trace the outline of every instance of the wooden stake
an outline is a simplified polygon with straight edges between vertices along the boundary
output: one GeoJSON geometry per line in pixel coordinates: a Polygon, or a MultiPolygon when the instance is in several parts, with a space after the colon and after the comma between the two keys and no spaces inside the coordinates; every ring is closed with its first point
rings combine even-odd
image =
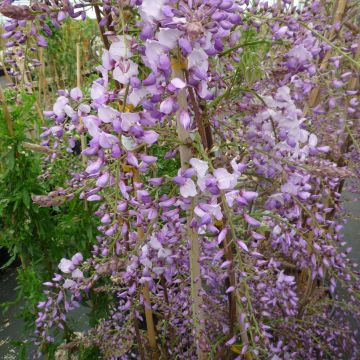
{"type": "MultiPolygon", "coordinates": [[[[151,302],[149,286],[148,282],[145,282],[143,289],[143,295],[145,303],[146,303],[144,307],[147,330],[148,339],[151,351],[152,351],[151,355],[151,359],[158,359],[158,354],[156,342],[156,334],[154,322],[153,317],[153,313],[151,307],[151,302]]],[[[139,172],[136,168],[133,168],[133,174],[134,189],[135,187],[135,183],[139,183],[141,181],[140,177],[139,172]]],[[[145,236],[143,229],[140,227],[138,227],[138,235],[139,239],[143,240],[145,236]]]]}
{"type": "MultiPolygon", "coordinates": [[[[308,104],[304,111],[304,116],[308,115],[309,110],[317,105],[320,99],[320,86],[317,86],[311,90],[308,104]]],[[[344,15],[347,4],[347,0],[339,0],[336,7],[333,15],[333,19],[332,23],[335,24],[340,21],[341,21],[344,15]]],[[[330,58],[332,53],[332,49],[329,49],[326,53],[320,65],[320,71],[326,70],[330,58]]],[[[331,39],[336,35],[336,31],[333,27],[329,34],[329,39],[331,39]]]]}
{"type": "Polygon", "coordinates": [[[76,50],[77,68],[77,87],[80,88],[81,86],[81,51],[80,44],[79,41],[76,45],[76,50]]]}
{"type": "Polygon", "coordinates": [[[9,135],[12,137],[15,135],[12,118],[8,107],[6,101],[1,84],[0,85],[0,100],[4,115],[4,117],[8,131],[9,135]]]}
{"type": "MultiPolygon", "coordinates": [[[[197,352],[198,359],[202,360],[206,359],[206,354],[201,348],[199,340],[205,335],[204,316],[202,308],[203,302],[201,294],[202,289],[200,267],[200,247],[197,235],[190,226],[193,215],[195,204],[195,199],[193,201],[187,217],[187,230],[191,245],[189,257],[190,261],[191,290],[192,304],[192,309],[195,325],[197,352]]],[[[180,151],[181,167],[184,169],[188,167],[188,163],[192,156],[192,152],[190,147],[185,144],[190,138],[190,132],[182,127],[180,121],[180,115],[183,110],[187,110],[188,106],[187,101],[186,89],[182,89],[178,94],[177,98],[179,107],[176,117],[176,124],[178,137],[184,144],[180,145],[180,151]]],[[[182,66],[177,63],[173,63],[173,77],[179,78],[184,80],[184,76],[182,66]]]]}
{"type": "MultiPolygon", "coordinates": [[[[76,55],[77,75],[77,86],[80,90],[81,86],[81,52],[80,43],[77,43],[76,46],[76,55]]],[[[81,148],[83,152],[86,148],[86,139],[84,135],[82,133],[80,137],[81,143],[81,148]]],[[[86,161],[86,157],[83,153],[82,155],[82,160],[83,166],[86,166],[87,160],[86,161]]],[[[82,123],[82,119],[80,119],[81,124],[82,123]]]]}
{"type": "Polygon", "coordinates": [[[46,75],[45,68],[44,53],[44,49],[41,47],[40,46],[39,53],[39,60],[41,64],[40,66],[39,79],[39,92],[41,96],[41,91],[42,93],[44,106],[46,106],[47,96],[47,88],[46,75]]]}

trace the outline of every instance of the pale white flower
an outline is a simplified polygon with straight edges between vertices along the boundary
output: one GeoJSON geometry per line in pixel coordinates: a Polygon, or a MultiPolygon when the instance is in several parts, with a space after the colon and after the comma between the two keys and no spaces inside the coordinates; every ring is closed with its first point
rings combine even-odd
{"type": "Polygon", "coordinates": [[[116,41],[113,42],[110,47],[109,52],[110,55],[112,59],[116,61],[120,61],[121,58],[128,58],[132,56],[132,53],[130,49],[130,45],[131,37],[122,35],[116,37],[116,41]]]}
{"type": "Polygon", "coordinates": [[[228,190],[232,189],[236,186],[238,177],[238,175],[229,173],[225,168],[217,168],[219,169],[215,169],[213,173],[217,181],[219,189],[224,190],[228,190]]]}
{"type": "Polygon", "coordinates": [[[196,185],[192,179],[187,179],[185,183],[185,184],[180,186],[180,192],[182,196],[186,198],[191,197],[193,197],[197,195],[196,185]]]}
{"type": "Polygon", "coordinates": [[[199,179],[205,177],[209,167],[207,162],[205,161],[194,158],[191,158],[189,162],[190,164],[195,170],[199,179]]]}
{"type": "Polygon", "coordinates": [[[58,266],[59,269],[64,273],[71,273],[74,269],[74,265],[71,260],[64,258],[62,258],[58,266]]]}

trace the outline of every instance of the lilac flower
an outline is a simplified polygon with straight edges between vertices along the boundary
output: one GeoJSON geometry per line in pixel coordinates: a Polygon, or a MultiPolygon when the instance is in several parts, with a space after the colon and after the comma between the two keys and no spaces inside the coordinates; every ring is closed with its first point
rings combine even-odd
{"type": "Polygon", "coordinates": [[[186,85],[186,83],[182,80],[179,78],[175,78],[171,80],[171,85],[172,85],[177,89],[183,89],[186,85]]]}
{"type": "Polygon", "coordinates": [[[80,88],[74,88],[70,91],[70,95],[72,99],[76,101],[80,101],[83,97],[83,94],[80,88]]]}
{"type": "Polygon", "coordinates": [[[187,111],[182,111],[180,114],[180,123],[183,128],[187,130],[188,129],[189,129],[191,121],[189,114],[187,111]]]}
{"type": "Polygon", "coordinates": [[[118,62],[122,59],[125,58],[130,58],[132,55],[129,44],[130,44],[131,38],[132,37],[126,36],[126,37],[122,35],[116,37],[115,41],[111,44],[109,51],[109,53],[112,59],[118,62]]]}
{"type": "Polygon", "coordinates": [[[186,179],[185,183],[184,184],[180,186],[180,192],[181,194],[184,198],[193,197],[197,195],[196,185],[192,179],[186,179]]]}
{"type": "Polygon", "coordinates": [[[222,168],[219,168],[214,170],[214,175],[217,181],[217,182],[219,189],[224,190],[231,190],[236,186],[237,182],[237,178],[238,178],[236,174],[230,174],[226,169],[222,168]]]}
{"type": "Polygon", "coordinates": [[[244,214],[244,218],[246,222],[250,225],[257,227],[261,225],[261,223],[257,220],[253,218],[247,214],[244,214]]]}
{"type": "Polygon", "coordinates": [[[127,60],[125,61],[121,61],[118,66],[114,68],[113,74],[113,78],[121,84],[127,84],[129,83],[131,78],[138,75],[138,65],[131,60],[127,60]]]}
{"type": "Polygon", "coordinates": [[[141,5],[139,9],[139,12],[142,18],[143,19],[148,22],[152,22],[155,20],[160,20],[163,18],[162,11],[164,4],[165,6],[166,0],[143,0],[141,5]]]}
{"type": "Polygon", "coordinates": [[[72,272],[75,268],[75,267],[72,261],[64,258],[62,258],[58,266],[58,267],[62,272],[67,274],[72,272]]]}

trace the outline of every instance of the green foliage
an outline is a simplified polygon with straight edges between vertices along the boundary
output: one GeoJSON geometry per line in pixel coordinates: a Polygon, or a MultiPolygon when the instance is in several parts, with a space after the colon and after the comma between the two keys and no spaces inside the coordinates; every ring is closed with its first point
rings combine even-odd
{"type": "MultiPolygon", "coordinates": [[[[69,159],[60,161],[52,167],[47,177],[40,177],[42,170],[42,154],[31,152],[23,147],[23,142],[37,142],[35,133],[29,130],[34,128],[39,128],[39,120],[33,108],[35,99],[33,95],[22,93],[17,96],[11,92],[7,92],[6,96],[15,132],[14,136],[10,137],[4,124],[3,113],[0,114],[0,248],[4,248],[10,253],[11,260],[3,266],[8,266],[19,257],[22,265],[17,271],[17,300],[11,303],[3,304],[1,308],[5,309],[25,298],[25,303],[21,305],[21,316],[31,324],[36,313],[36,305],[42,298],[41,283],[51,277],[62,257],[69,257],[79,251],[83,252],[84,256],[88,255],[95,237],[96,229],[92,216],[92,208],[85,209],[83,201],[75,198],[60,207],[48,208],[42,208],[32,202],[31,196],[45,194],[64,184],[67,179],[67,168],[69,159]]],[[[81,159],[75,155],[69,154],[74,163],[80,163],[81,159]]]]}
{"type": "Polygon", "coordinates": [[[65,87],[71,87],[76,86],[76,63],[77,59],[76,50],[76,44],[80,42],[81,48],[80,58],[83,72],[89,73],[96,66],[99,59],[95,56],[98,30],[96,22],[92,19],[87,19],[84,21],[72,21],[67,19],[60,29],[54,28],[50,21],[48,24],[52,30],[52,35],[46,38],[48,43],[47,47],[44,51],[44,58],[47,63],[47,75],[56,78],[56,73],[61,79],[65,81],[65,87]]]}
{"type": "Polygon", "coordinates": [[[87,360],[91,359],[95,360],[97,359],[101,359],[101,353],[99,349],[94,347],[86,348],[88,347],[81,346],[79,350],[78,357],[79,360],[87,360]]]}
{"type": "Polygon", "coordinates": [[[259,36],[254,29],[250,29],[241,33],[241,43],[249,45],[242,47],[242,52],[240,56],[240,60],[239,67],[241,73],[247,85],[251,86],[254,82],[262,78],[263,74],[262,63],[263,57],[267,54],[269,49],[271,46],[270,42],[264,41],[262,42],[259,38],[259,36]]]}

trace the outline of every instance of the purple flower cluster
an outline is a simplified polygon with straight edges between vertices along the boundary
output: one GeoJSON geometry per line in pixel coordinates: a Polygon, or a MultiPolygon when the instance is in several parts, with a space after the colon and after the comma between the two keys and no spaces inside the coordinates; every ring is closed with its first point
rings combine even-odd
{"type": "MultiPolygon", "coordinates": [[[[85,167],[73,173],[68,192],[81,191],[80,198],[98,204],[95,215],[99,220],[97,243],[92,250],[92,257],[84,261],[80,254],[61,260],[59,267],[63,274],[46,283],[48,300],[40,304],[36,335],[39,346],[53,341],[51,327],[65,327],[67,313],[80,302],[91,298],[91,291],[109,294],[110,315],[85,334],[91,344],[98,347],[106,359],[144,358],[144,349],[164,358],[195,359],[204,358],[325,359],[334,354],[339,358],[358,359],[360,349],[349,316],[359,322],[360,280],[356,265],[351,262],[341,231],[341,192],[345,179],[358,175],[359,135],[354,125],[359,117],[360,105],[355,73],[358,69],[359,35],[336,22],[332,25],[323,5],[316,1],[301,10],[287,4],[270,6],[265,2],[206,0],[201,1],[143,0],[116,6],[104,1],[100,27],[106,40],[98,77],[88,89],[61,90],[52,110],[44,112],[53,123],[41,133],[42,145],[54,148],[53,159],[74,148],[76,139],[83,137],[88,141],[81,154],[88,160],[85,167]],[[262,74],[248,82],[243,70],[251,48],[258,45],[262,74]],[[182,164],[175,175],[158,175],[159,162],[169,166],[179,156],[182,164]],[[171,149],[164,158],[157,158],[155,149],[164,146],[171,149]],[[124,10],[133,12],[128,24],[124,24],[124,10]],[[332,47],[321,33],[334,37],[336,45],[332,47]],[[344,297],[335,291],[339,285],[348,293],[344,297]],[[250,32],[256,40],[245,40],[250,32]]],[[[85,5],[72,6],[66,2],[54,18],[55,6],[45,5],[39,10],[44,18],[50,16],[54,25],[61,21],[65,11],[73,17],[82,16],[85,5]]],[[[15,36],[17,27],[33,13],[36,3],[23,14],[17,11],[8,25],[9,38],[15,36]]],[[[9,13],[14,5],[6,5],[9,13]]]]}

